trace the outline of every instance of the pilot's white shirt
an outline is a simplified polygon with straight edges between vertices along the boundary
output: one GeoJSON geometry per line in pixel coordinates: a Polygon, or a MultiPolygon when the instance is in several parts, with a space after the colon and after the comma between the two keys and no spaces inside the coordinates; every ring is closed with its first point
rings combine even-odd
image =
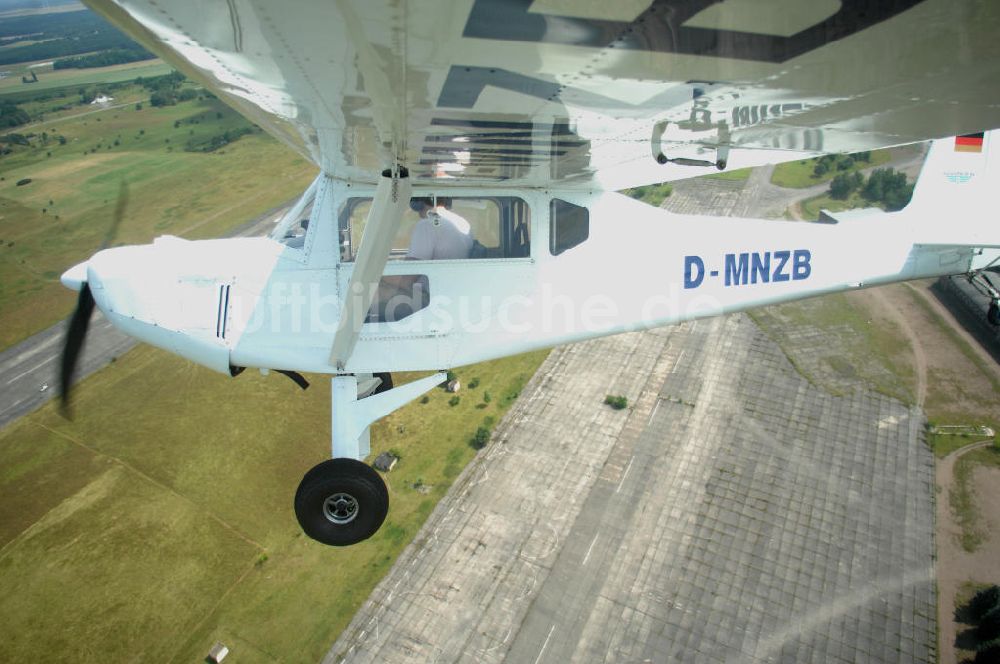
{"type": "Polygon", "coordinates": [[[437,207],[417,222],[412,232],[407,258],[420,260],[468,259],[473,243],[470,224],[462,217],[443,207],[437,207]]]}

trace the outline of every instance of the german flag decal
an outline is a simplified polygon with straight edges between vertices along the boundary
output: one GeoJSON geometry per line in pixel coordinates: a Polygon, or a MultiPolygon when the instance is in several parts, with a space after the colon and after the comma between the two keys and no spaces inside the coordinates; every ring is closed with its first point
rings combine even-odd
{"type": "Polygon", "coordinates": [[[973,152],[978,153],[982,151],[984,132],[977,133],[959,136],[955,136],[955,151],[962,152],[973,152]]]}

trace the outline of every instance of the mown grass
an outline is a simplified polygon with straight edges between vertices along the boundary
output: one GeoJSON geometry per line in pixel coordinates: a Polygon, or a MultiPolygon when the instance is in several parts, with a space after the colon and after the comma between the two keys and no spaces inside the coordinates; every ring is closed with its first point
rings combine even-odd
{"type": "Polygon", "coordinates": [[[315,174],[315,168],[264,134],[253,134],[212,153],[185,152],[185,143],[245,122],[216,100],[195,100],[164,108],[128,106],[75,117],[51,116],[31,129],[39,138],[44,131],[50,139],[0,158],[0,350],[68,316],[75,297],[58,282],[59,275],[70,266],[89,257],[99,248],[111,222],[121,180],[129,184],[128,207],[116,240],[118,244],[147,242],[159,235],[172,234],[192,239],[216,237],[300,193],[315,174]],[[31,178],[29,185],[16,186],[17,180],[31,178]]]}
{"type": "MultiPolygon", "coordinates": [[[[321,658],[475,453],[470,443],[478,426],[498,422],[547,353],[539,352],[455,370],[464,384],[478,377],[477,389],[461,391],[459,405],[448,406],[450,395],[439,388],[377,423],[372,430],[373,456],[391,448],[402,456],[395,470],[385,476],[392,500],[387,522],[372,540],[339,550],[314,543],[299,532],[291,502],[303,472],[329,455],[329,382],[317,375],[305,393],[280,376],[248,372],[233,380],[142,345],[78,386],[74,422],[64,421],[50,404],[0,433],[0,610],[6,633],[0,645],[0,660],[25,661],[42,652],[53,661],[200,661],[215,640],[223,640],[242,661],[315,661],[321,658]]],[[[415,376],[398,374],[397,385],[415,376]]]]}
{"type": "Polygon", "coordinates": [[[813,175],[817,159],[811,159],[787,162],[776,165],[772,174],[771,183],[775,185],[787,188],[804,188],[828,182],[841,173],[851,173],[857,170],[865,169],[882,165],[891,159],[891,153],[889,149],[871,151],[871,160],[866,162],[859,161],[852,167],[842,171],[835,168],[821,176],[813,175]]]}
{"type": "Polygon", "coordinates": [[[702,177],[713,179],[724,180],[742,181],[748,179],[752,171],[751,167],[742,169],[730,170],[708,175],[702,177]]]}

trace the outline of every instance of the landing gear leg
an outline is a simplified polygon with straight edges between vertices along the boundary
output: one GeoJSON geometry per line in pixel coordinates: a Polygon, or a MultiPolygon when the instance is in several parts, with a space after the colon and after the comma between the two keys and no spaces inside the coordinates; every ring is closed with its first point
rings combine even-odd
{"type": "Polygon", "coordinates": [[[984,270],[978,270],[967,275],[968,281],[981,293],[990,297],[990,304],[987,311],[987,321],[994,326],[1000,326],[1000,292],[990,279],[984,270]]]}
{"type": "Polygon", "coordinates": [[[388,492],[384,482],[378,473],[362,461],[371,453],[369,428],[372,423],[443,382],[448,374],[439,373],[358,400],[358,378],[353,375],[339,375],[332,378],[332,458],[317,465],[305,475],[297,490],[294,505],[297,518],[303,530],[310,537],[327,545],[342,546],[354,544],[372,536],[384,522],[388,508],[388,492]]]}

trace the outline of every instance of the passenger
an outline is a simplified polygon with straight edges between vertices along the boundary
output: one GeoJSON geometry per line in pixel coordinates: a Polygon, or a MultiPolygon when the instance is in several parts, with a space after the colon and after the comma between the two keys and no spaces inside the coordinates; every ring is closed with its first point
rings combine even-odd
{"type": "Polygon", "coordinates": [[[412,198],[409,206],[421,217],[412,231],[407,260],[449,260],[469,258],[474,242],[469,222],[459,215],[448,209],[445,203],[451,200],[439,198],[437,207],[430,198],[412,198]]]}

